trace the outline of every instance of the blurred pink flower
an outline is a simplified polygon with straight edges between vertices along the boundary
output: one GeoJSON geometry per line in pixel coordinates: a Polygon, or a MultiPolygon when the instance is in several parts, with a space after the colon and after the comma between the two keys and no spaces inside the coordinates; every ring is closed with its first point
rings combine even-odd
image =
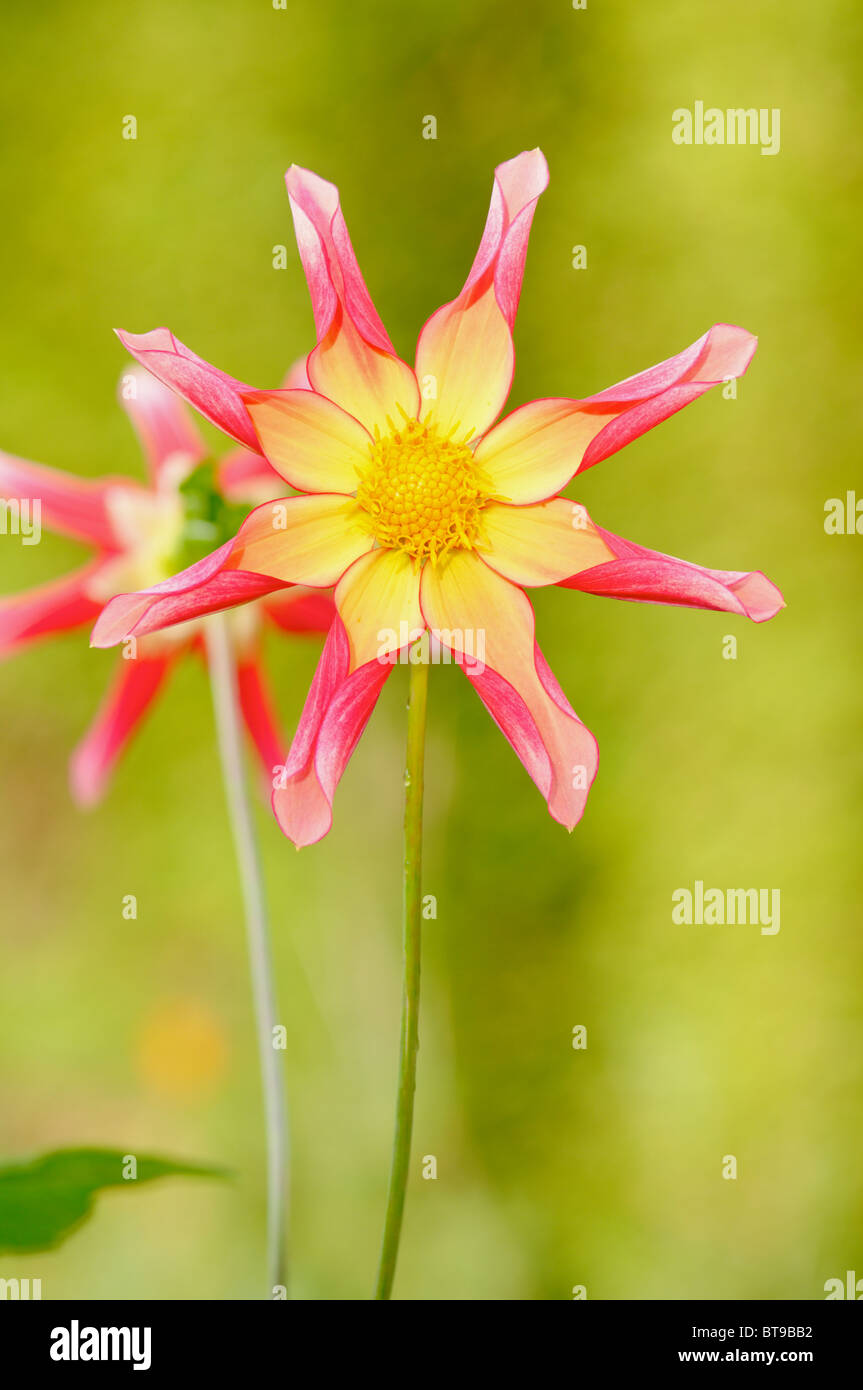
{"type": "MultiPolygon", "coordinates": [[[[89,480],[0,453],[0,497],[38,505],[46,527],[94,546],[97,554],[78,571],[31,591],[0,599],[0,656],[6,656],[38,638],[93,623],[112,595],[168,577],[190,546],[210,550],[219,527],[207,510],[215,508],[231,532],[253,505],[285,489],[258,451],[235,450],[211,472],[204,465],[205,444],[179,399],[148,372],[135,368],[121,378],[120,399],[137,431],[149,465],[149,484],[118,477],[89,480]]],[[[200,626],[186,603],[180,629],[130,642],[96,718],[70,760],[71,791],[80,805],[91,805],[103,796],[116,763],[162,687],[169,670],[180,655],[202,648],[200,626]]],[[[285,755],[262,669],[259,634],[264,619],[289,632],[327,632],[335,612],[331,597],[318,590],[274,584],[258,576],[253,594],[261,600],[236,615],[232,628],[239,696],[246,726],[263,763],[269,781],[285,755]]]]}

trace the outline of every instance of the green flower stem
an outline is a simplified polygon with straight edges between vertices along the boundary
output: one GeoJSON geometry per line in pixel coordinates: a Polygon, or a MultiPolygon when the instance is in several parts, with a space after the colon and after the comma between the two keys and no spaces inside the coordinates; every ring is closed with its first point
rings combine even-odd
{"type": "Polygon", "coordinates": [[[278,1053],[274,1045],[274,1030],[277,1025],[275,986],[264,887],[243,757],[243,737],[235,663],[226,614],[216,613],[205,619],[205,638],[223,779],[244,905],[264,1105],[267,1151],[267,1243],[268,1299],[273,1297],[275,1288],[287,1286],[288,1171],[289,1157],[284,1081],[278,1053]]]}
{"type": "Polygon", "coordinates": [[[421,878],[425,735],[429,670],[427,652],[418,643],[411,650],[405,789],[404,922],[404,979],[395,1130],[386,1215],[375,1299],[385,1300],[391,1297],[401,1231],[409,1167],[417,1066],[421,945],[421,878]]]}

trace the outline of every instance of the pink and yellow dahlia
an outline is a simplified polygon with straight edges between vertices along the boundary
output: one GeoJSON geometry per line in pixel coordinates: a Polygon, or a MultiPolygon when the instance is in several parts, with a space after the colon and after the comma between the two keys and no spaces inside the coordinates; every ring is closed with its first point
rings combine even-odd
{"type": "Polygon", "coordinates": [[[718,324],[681,353],[590,398],[536,400],[498,419],[510,390],[514,366],[513,332],[532,217],[548,178],[545,157],[535,149],[497,167],[484,235],[461,293],[431,316],[420,333],[414,369],[399,358],[371,301],[354,253],[335,186],[296,166],[286,174],[297,238],[312,300],[318,342],[305,363],[309,382],[299,389],[258,391],[206,364],[164,329],[120,338],[139,361],[248,449],[258,449],[299,495],[259,506],[221,549],[169,581],[110,602],[94,630],[94,644],[106,645],[288,585],[334,587],[338,618],[333,624],[273,802],[280,826],[298,846],[316,842],[331,828],[333,793],[399,651],[426,631],[461,661],[466,675],[547,801],[551,816],[571,829],[581,817],[597,763],[596,743],[562,693],[535,640],[534,612],[524,589],[552,585],[625,599],[702,607],[767,620],[784,605],[779,590],[759,572],[716,571],[641,547],[594,524],[583,507],[559,495],[575,475],[601,461],[711,388],[745,372],[757,343],[743,328],[718,324]]]}
{"type": "MultiPolygon", "coordinates": [[[[92,623],[115,594],[164,579],[192,553],[209,550],[220,535],[233,532],[254,504],[273,494],[278,480],[258,452],[235,450],[215,468],[205,462],[204,443],[179,399],[149,374],[136,368],[121,379],[120,399],[138,433],[149,467],[149,485],[120,477],[87,480],[0,452],[0,497],[37,505],[47,528],[96,547],[96,555],[80,570],[39,588],[0,600],[0,656],[9,655],[35,639],[92,623]]],[[[200,627],[186,608],[183,627],[128,644],[98,716],[72,756],[70,770],[71,791],[80,804],[93,804],[102,797],[118,760],[161,689],[171,666],[181,654],[201,648],[200,627]]],[[[274,591],[262,582],[263,601],[235,615],[231,627],[238,692],[246,724],[269,778],[285,754],[260,659],[260,627],[265,618],[287,631],[327,631],[334,613],[331,597],[314,590],[295,588],[274,591]]]]}

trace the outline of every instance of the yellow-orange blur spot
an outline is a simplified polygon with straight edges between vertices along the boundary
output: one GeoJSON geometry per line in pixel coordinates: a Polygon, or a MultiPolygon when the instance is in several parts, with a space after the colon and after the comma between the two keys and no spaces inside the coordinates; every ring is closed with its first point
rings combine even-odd
{"type": "Polygon", "coordinates": [[[223,1027],[206,1005],[192,997],[164,1003],[152,1011],[144,1020],[137,1039],[136,1058],[138,1072],[145,1084],[160,1094],[178,1097],[186,1097],[210,1090],[225,1071],[228,1054],[228,1045],[223,1027]]]}

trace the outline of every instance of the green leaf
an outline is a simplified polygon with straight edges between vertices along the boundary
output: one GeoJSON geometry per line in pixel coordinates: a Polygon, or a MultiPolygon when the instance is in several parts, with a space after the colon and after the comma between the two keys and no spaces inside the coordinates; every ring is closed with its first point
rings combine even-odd
{"type": "Polygon", "coordinates": [[[26,1161],[0,1162],[0,1253],[45,1250],[58,1245],[91,1214],[95,1195],[101,1190],[112,1187],[133,1188],[156,1179],[175,1176],[213,1178],[229,1177],[227,1170],[207,1165],[190,1164],[147,1155],[143,1156],[102,1149],[68,1149],[41,1155],[26,1161]]]}

